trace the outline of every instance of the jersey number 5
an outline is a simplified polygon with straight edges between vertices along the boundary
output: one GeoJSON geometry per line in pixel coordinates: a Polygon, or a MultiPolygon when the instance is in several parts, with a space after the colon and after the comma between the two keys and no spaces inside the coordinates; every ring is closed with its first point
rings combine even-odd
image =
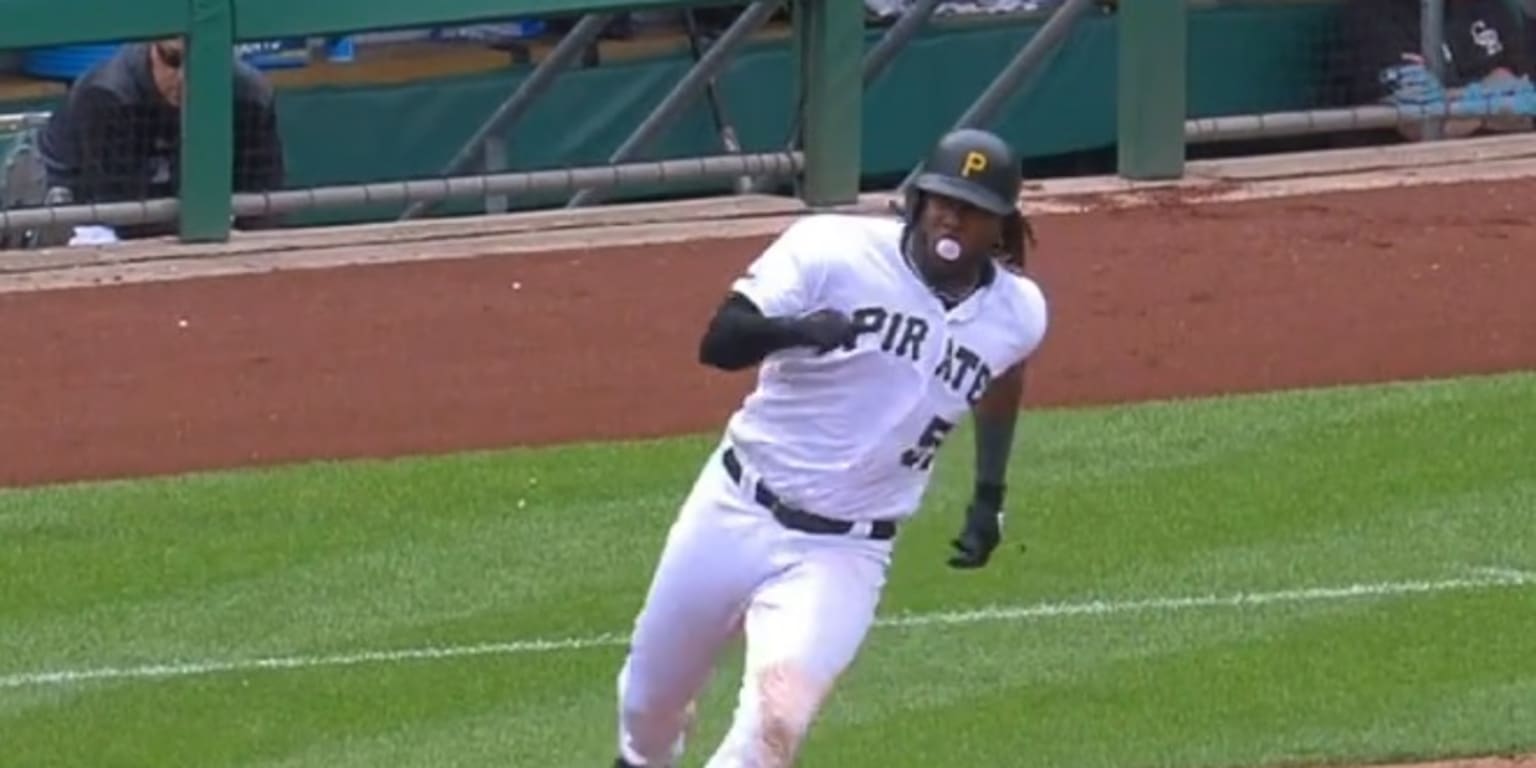
{"type": "Polygon", "coordinates": [[[924,471],[929,469],[939,449],[947,435],[953,429],[954,424],[935,416],[924,430],[916,445],[904,451],[902,455],[902,465],[924,471]]]}

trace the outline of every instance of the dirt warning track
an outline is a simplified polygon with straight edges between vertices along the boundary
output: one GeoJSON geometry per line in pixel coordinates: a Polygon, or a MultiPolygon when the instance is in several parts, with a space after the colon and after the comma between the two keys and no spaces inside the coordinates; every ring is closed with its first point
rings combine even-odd
{"type": "MultiPolygon", "coordinates": [[[[703,369],[694,360],[698,334],[729,282],[768,240],[756,237],[336,268],[88,288],[0,294],[0,484],[14,485],[333,458],[374,457],[577,440],[655,436],[717,428],[751,384],[751,374],[727,375],[703,369]]],[[[1031,373],[1030,406],[1065,406],[1536,368],[1536,221],[1524,212],[1536,194],[1536,179],[1199,204],[1169,193],[1155,206],[1037,217],[1041,243],[1030,267],[1051,301],[1052,329],[1031,373]]]]}

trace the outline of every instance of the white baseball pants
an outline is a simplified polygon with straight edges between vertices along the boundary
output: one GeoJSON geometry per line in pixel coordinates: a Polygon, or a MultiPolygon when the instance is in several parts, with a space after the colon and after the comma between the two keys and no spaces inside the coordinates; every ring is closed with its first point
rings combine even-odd
{"type": "Polygon", "coordinates": [[[842,535],[805,533],[784,527],[751,496],[756,477],[748,466],[738,486],[723,467],[720,446],[703,469],[670,530],[643,607],[636,619],[629,654],[618,676],[620,756],[639,766],[669,766],[678,759],[692,716],[692,703],[708,680],[723,647],[744,631],[746,646],[744,671],[731,729],[707,765],[711,768],[778,768],[793,764],[801,741],[830,689],[854,658],[874,618],[890,560],[892,542],[842,535]]]}

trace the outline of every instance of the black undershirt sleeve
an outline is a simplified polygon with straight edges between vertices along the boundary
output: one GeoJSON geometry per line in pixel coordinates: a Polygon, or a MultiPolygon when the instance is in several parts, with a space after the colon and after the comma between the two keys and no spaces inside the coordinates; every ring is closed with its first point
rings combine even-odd
{"type": "Polygon", "coordinates": [[[733,292],[718,309],[701,340],[699,350],[699,359],[701,363],[729,371],[744,369],[760,362],[771,353],[785,348],[806,344],[807,340],[792,318],[767,318],[751,301],[741,294],[733,292]]]}

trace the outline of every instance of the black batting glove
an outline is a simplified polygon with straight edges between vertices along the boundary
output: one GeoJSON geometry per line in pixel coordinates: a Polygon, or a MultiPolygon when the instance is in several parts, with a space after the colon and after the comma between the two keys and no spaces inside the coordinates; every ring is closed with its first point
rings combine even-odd
{"type": "Polygon", "coordinates": [[[959,535],[951,543],[956,552],[950,557],[948,564],[955,569],[978,569],[987,565],[993,552],[1001,541],[1002,495],[1002,486],[978,485],[975,495],[967,508],[965,523],[959,535]]]}
{"type": "Polygon", "coordinates": [[[823,309],[794,320],[794,331],[804,345],[815,348],[818,353],[824,353],[853,341],[858,335],[852,320],[846,315],[834,309],[823,309]]]}

